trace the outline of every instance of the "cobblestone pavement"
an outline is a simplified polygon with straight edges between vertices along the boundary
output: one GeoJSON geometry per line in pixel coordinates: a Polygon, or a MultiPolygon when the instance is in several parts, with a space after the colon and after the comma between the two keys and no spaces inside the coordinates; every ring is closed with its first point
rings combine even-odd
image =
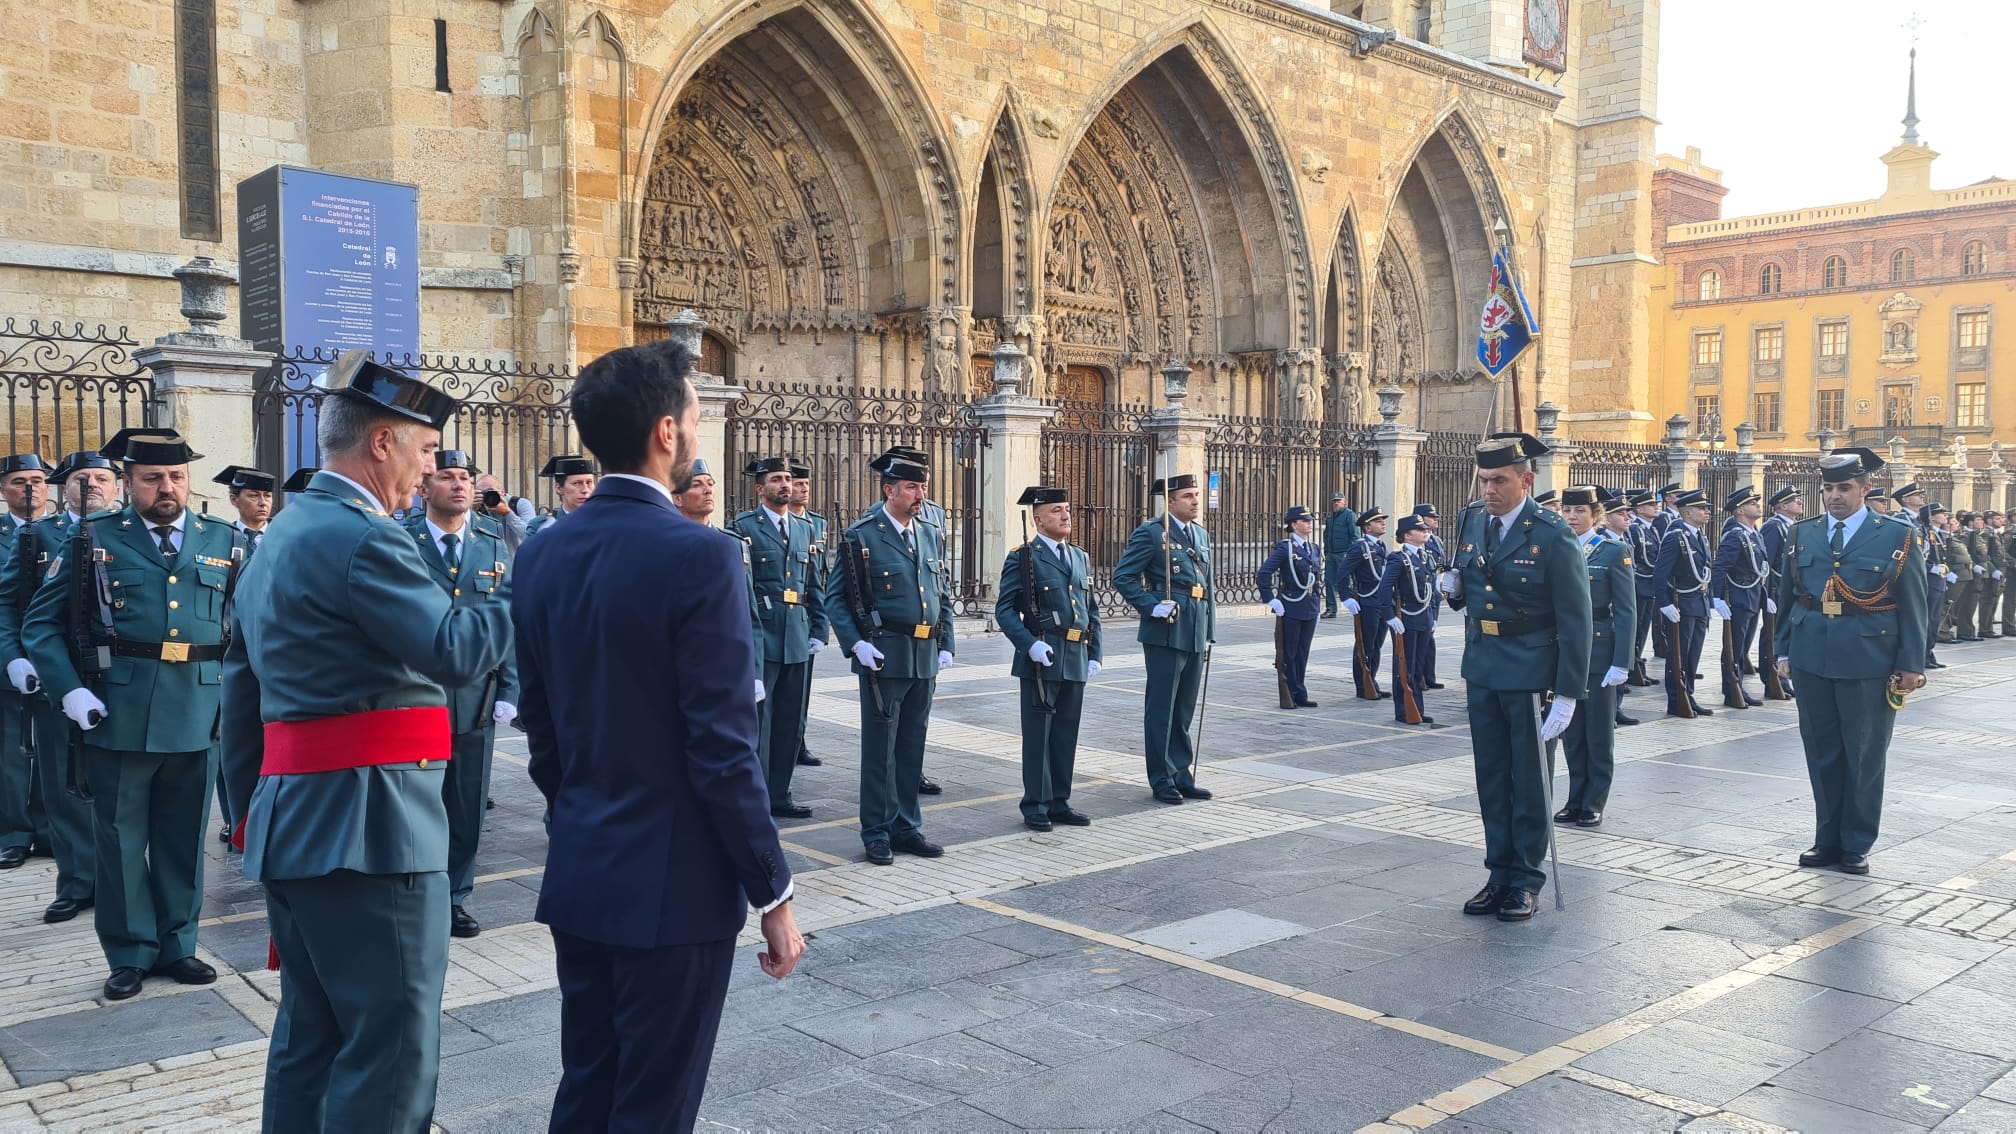
{"type": "MultiPolygon", "coordinates": [[[[1618,783],[1602,830],[1561,833],[1567,907],[1518,926],[1462,916],[1457,907],[1483,880],[1455,628],[1441,634],[1442,691],[1427,694],[1434,728],[1394,725],[1390,705],[1350,699],[1348,624],[1322,622],[1309,684],[1320,710],[1277,711],[1265,619],[1224,621],[1203,740],[1213,802],[1164,808],[1148,800],[1138,755],[1143,669],[1126,627],[1089,695],[1075,804],[1095,825],[1038,835],[1020,827],[1017,720],[1002,638],[962,632],[962,664],[941,678],[926,768],[947,790],[928,805],[926,831],[951,849],[944,859],[875,869],[857,860],[853,685],[833,650],[819,664],[810,745],[826,766],[800,770],[798,794],[817,814],[784,830],[810,950],[797,975],[775,984],[741,958],[701,1119],[706,1130],[1220,1129],[2016,1131],[2016,796],[2015,649],[1996,642],[1942,649],[1950,664],[1905,710],[1893,745],[1882,837],[1867,878],[1795,867],[1812,819],[1792,706],[1777,703],[1690,722],[1666,719],[1657,688],[1626,700],[1643,725],[1620,731],[1618,783]]],[[[201,948],[223,976],[202,990],[158,985],[119,1005],[97,999],[105,969],[86,920],[48,928],[38,918],[54,887],[46,858],[0,877],[0,1130],[252,1127],[278,978],[264,971],[266,928],[258,891],[213,849],[201,948]]],[[[543,1129],[558,1070],[557,1000],[548,935],[531,921],[544,853],[536,800],[518,736],[502,741],[475,913],[485,932],[454,944],[445,1000],[438,1124],[449,1131],[543,1129]]]]}

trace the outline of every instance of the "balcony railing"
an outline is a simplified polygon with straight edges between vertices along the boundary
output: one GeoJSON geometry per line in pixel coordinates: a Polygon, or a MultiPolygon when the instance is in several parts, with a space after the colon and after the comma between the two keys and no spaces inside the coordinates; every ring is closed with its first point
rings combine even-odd
{"type": "Polygon", "coordinates": [[[1901,437],[1908,446],[1916,448],[1941,444],[1944,427],[1936,425],[1915,425],[1917,426],[1857,427],[1850,429],[1848,444],[1869,447],[1880,447],[1887,444],[1890,439],[1901,437]]]}

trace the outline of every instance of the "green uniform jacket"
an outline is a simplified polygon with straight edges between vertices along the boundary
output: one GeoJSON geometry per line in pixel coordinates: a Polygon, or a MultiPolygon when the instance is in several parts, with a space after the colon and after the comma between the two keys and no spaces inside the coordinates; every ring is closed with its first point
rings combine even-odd
{"type": "Polygon", "coordinates": [[[755,585],[753,559],[748,538],[734,528],[720,529],[722,535],[736,541],[744,569],[746,599],[751,623],[755,673],[760,681],[766,662],[766,655],[763,629],[755,585]]]}
{"type": "Polygon", "coordinates": [[[374,875],[445,871],[449,837],[440,766],[388,765],[307,775],[261,776],[265,723],[305,721],[371,711],[446,705],[444,688],[471,685],[502,665],[512,642],[508,603],[492,601],[458,607],[433,581],[411,535],[344,480],[325,470],[274,520],[239,581],[234,639],[225,660],[226,706],[222,750],[231,812],[246,817],[244,872],[256,881],[314,878],[345,869],[374,875]]]}
{"type": "Polygon", "coordinates": [[[1539,507],[1529,496],[1487,563],[1485,553],[1489,512],[1479,503],[1462,510],[1452,545],[1452,569],[1462,576],[1462,602],[1450,604],[1466,614],[1462,677],[1474,687],[1503,692],[1551,690],[1558,696],[1581,700],[1587,692],[1592,637],[1590,595],[1585,559],[1575,537],[1558,514],[1539,507]],[[1551,624],[1517,633],[1488,635],[1477,621],[1517,622],[1536,618],[1551,624]]]}
{"type": "Polygon", "coordinates": [[[787,518],[788,544],[763,508],[737,514],[730,527],[746,541],[751,558],[751,575],[757,609],[756,629],[763,658],[771,664],[798,665],[810,660],[809,642],[814,639],[825,641],[828,635],[827,619],[818,589],[819,578],[813,550],[814,527],[804,519],[787,518]]]}
{"type": "MultiPolygon", "coordinates": [[[[187,515],[179,552],[173,560],[164,557],[145,520],[130,508],[87,518],[94,546],[106,557],[105,574],[110,586],[112,627],[118,638],[138,642],[216,646],[224,640],[226,589],[232,574],[235,529],[224,523],[187,515]]],[[[118,751],[169,753],[206,751],[216,738],[221,690],[219,661],[168,662],[156,658],[114,657],[97,693],[106,706],[106,720],[87,734],[91,745],[118,751]]],[[[52,705],[83,684],[71,656],[69,635],[70,575],[68,542],[51,550],[48,569],[23,621],[21,636],[27,658],[34,664],[52,705]]],[[[82,616],[95,623],[101,612],[88,610],[82,616]]]]}
{"type": "Polygon", "coordinates": [[[1136,641],[1200,654],[1215,637],[1214,583],[1209,535],[1199,523],[1190,523],[1191,540],[1187,544],[1172,526],[1165,556],[1163,520],[1147,520],[1131,535],[1111,580],[1118,594],[1142,615],[1136,641]],[[1174,623],[1148,616],[1164,598],[1178,606],[1174,623]],[[1193,588],[1201,589],[1202,598],[1193,597],[1193,588]]]}
{"type": "MultiPolygon", "coordinates": [[[[812,593],[817,596],[824,596],[831,570],[833,545],[830,539],[830,523],[824,516],[808,509],[801,518],[809,522],[812,528],[812,538],[811,551],[814,576],[811,585],[812,593]]],[[[831,641],[830,622],[824,619],[823,602],[819,602],[821,625],[825,630],[824,640],[831,641]]]]}
{"type": "Polygon", "coordinates": [[[1592,642],[1590,654],[1589,675],[1591,686],[1598,685],[1611,667],[1630,670],[1636,658],[1635,622],[1636,618],[1635,569],[1628,542],[1605,538],[1586,554],[1592,619],[1592,642]]]}
{"type": "MultiPolygon", "coordinates": [[[[949,570],[941,530],[919,518],[911,524],[919,549],[913,558],[898,530],[879,506],[851,526],[836,548],[844,558],[852,547],[853,562],[836,562],[826,587],[825,608],[840,647],[851,652],[855,642],[867,640],[885,655],[880,675],[895,679],[933,680],[938,672],[937,652],[954,652],[949,570]],[[880,629],[859,626],[846,600],[846,574],[865,575],[871,589],[873,606],[883,622],[880,629]],[[925,638],[914,637],[913,626],[928,627],[925,638]]],[[[857,657],[850,662],[853,672],[864,672],[857,657]]]]}
{"type": "Polygon", "coordinates": [[[1837,558],[1829,554],[1829,518],[1824,515],[1800,521],[1790,535],[1777,595],[1778,613],[1775,653],[1796,668],[1826,679],[1876,679],[1898,672],[1922,672],[1927,648],[1927,576],[1922,541],[1910,522],[1886,517],[1870,511],[1837,558]],[[1820,604],[1828,580],[1837,572],[1851,590],[1866,596],[1887,588],[1888,596],[1874,605],[1892,605],[1892,610],[1828,617],[1820,604]]]}
{"type": "MultiPolygon", "coordinates": [[[[1973,571],[1975,560],[1972,550],[1971,540],[1965,538],[1965,533],[1957,532],[1948,532],[1946,540],[1946,556],[1949,570],[1958,576],[1961,584],[1972,582],[1976,577],[1973,571]]],[[[1806,520],[1801,523],[1815,522],[1813,520],[1806,520]]]]}
{"type": "Polygon", "coordinates": [[[0,561],[0,655],[0,663],[27,657],[21,636],[23,605],[18,590],[24,585],[29,588],[29,598],[40,583],[51,559],[60,552],[71,534],[72,516],[66,511],[36,522],[37,547],[33,563],[19,562],[23,549],[19,539],[21,529],[17,527],[6,539],[4,561],[0,561]]]}
{"type": "MultiPolygon", "coordinates": [[[[487,517],[470,513],[465,524],[461,571],[451,573],[440,553],[423,513],[404,521],[431,576],[458,609],[489,603],[508,607],[510,598],[510,553],[504,541],[501,525],[487,517]]],[[[507,647],[500,665],[474,682],[446,689],[453,733],[457,736],[481,730],[491,724],[495,702],[502,701],[517,706],[518,690],[515,650],[507,647]]]]}
{"type": "Polygon", "coordinates": [[[995,614],[997,623],[1016,648],[1010,673],[1018,678],[1040,673],[1045,680],[1088,681],[1088,661],[1102,661],[1101,622],[1090,592],[1090,564],[1088,552],[1073,545],[1063,545],[1069,563],[1061,562],[1042,540],[1034,540],[1008,555],[1003,567],[995,614]],[[1027,655],[1038,634],[1022,611],[1027,600],[1024,579],[1024,555],[1032,560],[1036,592],[1033,613],[1042,619],[1042,638],[1056,654],[1050,667],[1040,667],[1027,655]],[[1072,631],[1077,631],[1077,641],[1070,640],[1072,631]]]}

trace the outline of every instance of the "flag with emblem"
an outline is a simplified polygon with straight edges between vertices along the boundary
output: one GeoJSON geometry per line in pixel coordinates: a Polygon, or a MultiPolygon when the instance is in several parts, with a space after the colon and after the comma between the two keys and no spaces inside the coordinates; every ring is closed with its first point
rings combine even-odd
{"type": "Polygon", "coordinates": [[[1507,252],[1501,249],[1493,256],[1488,293],[1482,311],[1476,355],[1480,364],[1494,379],[1518,360],[1539,338],[1540,330],[1511,269],[1507,252]]]}

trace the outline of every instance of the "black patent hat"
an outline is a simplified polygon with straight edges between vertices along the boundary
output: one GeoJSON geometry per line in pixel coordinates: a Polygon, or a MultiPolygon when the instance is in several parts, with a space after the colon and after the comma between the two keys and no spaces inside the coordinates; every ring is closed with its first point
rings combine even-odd
{"type": "Polygon", "coordinates": [[[224,485],[234,491],[246,490],[270,492],[274,491],[278,478],[259,469],[236,465],[228,465],[212,478],[214,483],[224,485]]]}
{"type": "Polygon", "coordinates": [[[442,430],[460,408],[456,399],[398,370],[373,362],[365,350],[347,351],[332,365],[314,379],[313,385],[320,390],[366,401],[410,421],[442,430]]]}

